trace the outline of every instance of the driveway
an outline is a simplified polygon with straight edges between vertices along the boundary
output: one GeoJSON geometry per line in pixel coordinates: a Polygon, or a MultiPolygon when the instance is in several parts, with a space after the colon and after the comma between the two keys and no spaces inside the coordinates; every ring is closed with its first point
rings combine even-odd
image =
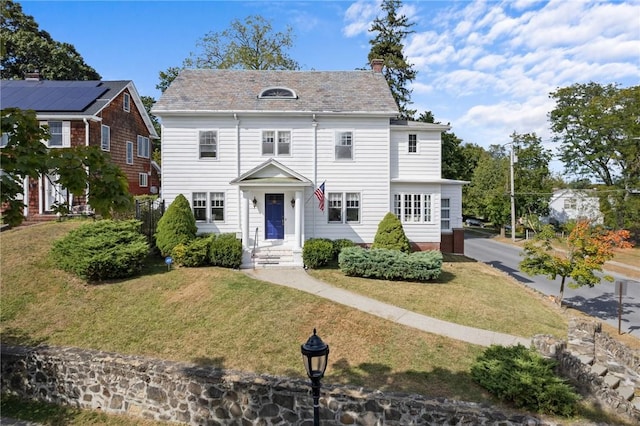
{"type": "MultiPolygon", "coordinates": [[[[522,258],[520,254],[522,250],[512,245],[495,241],[489,236],[467,231],[465,235],[465,255],[494,267],[508,274],[520,282],[546,295],[558,296],[561,279],[550,280],[543,276],[532,277],[520,271],[518,265],[522,258]]],[[[589,315],[600,319],[617,328],[618,326],[619,296],[615,295],[615,283],[602,280],[600,284],[590,288],[585,286],[572,290],[566,283],[563,302],[589,315]]],[[[627,294],[622,297],[622,312],[621,331],[640,338],[640,282],[630,282],[627,289],[627,294]]],[[[618,274],[608,273],[616,280],[629,278],[618,274]]]]}

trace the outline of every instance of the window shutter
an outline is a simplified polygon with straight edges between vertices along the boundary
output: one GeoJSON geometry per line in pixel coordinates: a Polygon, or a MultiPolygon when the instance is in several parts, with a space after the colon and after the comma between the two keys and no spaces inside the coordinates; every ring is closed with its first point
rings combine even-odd
{"type": "Polygon", "coordinates": [[[71,123],[68,121],[63,121],[62,124],[62,146],[65,147],[70,147],[71,145],[71,123]]]}

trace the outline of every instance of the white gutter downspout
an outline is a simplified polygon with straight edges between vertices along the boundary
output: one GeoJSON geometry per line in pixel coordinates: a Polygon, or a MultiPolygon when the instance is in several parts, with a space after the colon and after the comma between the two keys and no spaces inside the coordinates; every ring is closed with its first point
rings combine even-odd
{"type": "MultiPolygon", "coordinates": [[[[317,187],[317,129],[318,123],[316,120],[316,116],[317,115],[313,114],[312,124],[313,130],[314,151],[313,156],[313,178],[314,186],[312,189],[312,193],[311,198],[317,187]]],[[[312,237],[314,238],[316,237],[315,233],[316,227],[316,208],[312,208],[313,216],[312,215],[313,223],[313,232],[312,237]]]]}
{"type": "MultiPolygon", "coordinates": [[[[237,223],[240,224],[240,230],[243,234],[243,238],[248,238],[242,241],[243,248],[248,248],[249,246],[248,236],[245,236],[243,230],[248,230],[248,223],[243,225],[243,218],[249,216],[243,214],[242,204],[243,196],[243,192],[238,185],[237,193],[238,217],[237,223]]],[[[233,118],[236,124],[236,176],[240,176],[241,165],[240,164],[241,159],[240,154],[240,121],[238,117],[237,113],[233,113],[233,118]]]]}

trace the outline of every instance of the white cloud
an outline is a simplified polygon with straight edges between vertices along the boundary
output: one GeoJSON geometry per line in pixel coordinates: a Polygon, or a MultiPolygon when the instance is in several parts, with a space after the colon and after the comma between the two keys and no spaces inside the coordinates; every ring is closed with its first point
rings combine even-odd
{"type": "Polygon", "coordinates": [[[358,35],[367,33],[373,20],[380,9],[380,0],[374,1],[362,0],[358,0],[347,9],[344,16],[345,26],[343,29],[343,34],[347,37],[353,37],[358,35]]]}

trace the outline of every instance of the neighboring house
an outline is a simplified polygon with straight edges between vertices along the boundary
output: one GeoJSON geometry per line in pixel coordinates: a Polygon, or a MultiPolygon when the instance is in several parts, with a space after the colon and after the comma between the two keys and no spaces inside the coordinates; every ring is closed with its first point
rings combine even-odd
{"type": "Polygon", "coordinates": [[[441,179],[441,133],[450,127],[446,125],[397,121],[398,110],[379,65],[374,71],[352,71],[336,72],[312,71],[183,70],[156,103],[153,113],[162,118],[162,169],[163,197],[169,204],[181,193],[190,201],[201,233],[236,233],[242,240],[245,253],[243,267],[252,266],[254,254],[260,263],[302,264],[301,252],[305,240],[312,238],[347,239],[366,246],[373,242],[379,222],[390,210],[399,217],[412,244],[421,249],[463,250],[461,194],[462,182],[441,179]]]}
{"type": "MultiPolygon", "coordinates": [[[[152,141],[158,137],[132,81],[46,81],[33,76],[24,80],[0,80],[0,105],[4,108],[16,107],[25,110],[35,110],[38,120],[49,127],[51,139],[46,142],[49,148],[54,149],[76,146],[97,146],[110,154],[111,159],[127,176],[130,192],[134,195],[159,193],[159,167],[151,161],[152,141]]],[[[38,179],[25,180],[25,219],[34,220],[54,214],[58,206],[65,205],[75,211],[87,210],[85,197],[72,197],[65,189],[55,182],[55,176],[43,176],[38,179]]]]}
{"type": "Polygon", "coordinates": [[[549,203],[549,220],[551,223],[562,224],[572,220],[587,219],[594,223],[603,224],[603,216],[599,208],[599,198],[593,195],[593,191],[566,189],[553,190],[554,192],[549,203]]]}

